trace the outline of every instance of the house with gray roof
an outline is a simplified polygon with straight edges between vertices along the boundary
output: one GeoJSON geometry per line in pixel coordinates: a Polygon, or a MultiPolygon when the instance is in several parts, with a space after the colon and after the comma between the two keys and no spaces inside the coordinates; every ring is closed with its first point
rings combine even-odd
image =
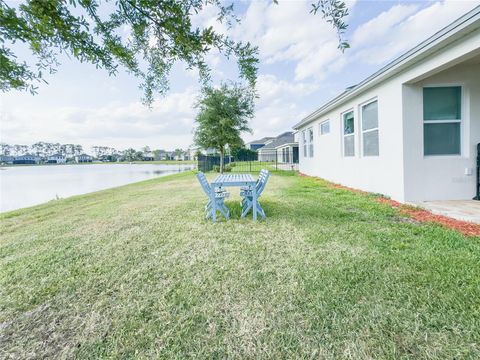
{"type": "Polygon", "coordinates": [[[62,164],[66,163],[67,159],[65,155],[61,154],[54,154],[47,157],[47,163],[56,164],[62,164]]]}
{"type": "Polygon", "coordinates": [[[298,163],[298,155],[299,151],[298,146],[298,142],[296,141],[294,132],[289,131],[281,134],[274,138],[261,148],[257,150],[258,156],[258,161],[274,161],[278,163],[298,163]]]}
{"type": "Polygon", "coordinates": [[[42,159],[38,156],[30,154],[26,154],[24,155],[14,157],[13,164],[39,164],[41,160],[42,159]]]}
{"type": "Polygon", "coordinates": [[[250,150],[256,151],[275,139],[275,137],[265,137],[260,139],[251,141],[245,144],[245,147],[250,150]]]}

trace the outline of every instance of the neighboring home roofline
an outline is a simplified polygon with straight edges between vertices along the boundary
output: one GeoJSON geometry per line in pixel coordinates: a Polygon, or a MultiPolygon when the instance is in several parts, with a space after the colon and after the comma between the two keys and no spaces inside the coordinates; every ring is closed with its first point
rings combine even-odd
{"type": "Polygon", "coordinates": [[[286,143],[279,145],[276,147],[274,148],[277,149],[287,146],[291,146],[294,145],[292,146],[298,145],[298,142],[289,142],[291,143],[286,143]]]}
{"type": "Polygon", "coordinates": [[[274,139],[276,138],[274,137],[263,137],[263,138],[255,140],[253,140],[249,142],[246,143],[246,145],[251,144],[263,144],[267,141],[274,139]]]}
{"type": "Polygon", "coordinates": [[[480,5],[479,5],[433,35],[405,53],[395,59],[356,85],[351,87],[323,105],[293,126],[293,129],[297,130],[301,127],[315,120],[333,108],[345,102],[377,84],[395,75],[416,62],[420,61],[433,52],[464,36],[474,30],[480,28],[480,5]]]}
{"type": "Polygon", "coordinates": [[[271,141],[269,142],[264,146],[257,150],[260,152],[260,151],[273,150],[280,146],[281,146],[288,143],[292,143],[291,139],[292,140],[294,140],[294,135],[292,131],[288,131],[279,135],[271,141]]]}

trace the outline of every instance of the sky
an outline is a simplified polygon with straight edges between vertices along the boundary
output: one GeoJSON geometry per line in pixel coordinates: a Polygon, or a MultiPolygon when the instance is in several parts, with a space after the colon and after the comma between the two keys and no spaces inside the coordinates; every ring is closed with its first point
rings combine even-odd
{"type": "MultiPolygon", "coordinates": [[[[349,1],[348,29],[345,35],[351,47],[343,53],[337,49],[338,42],[335,31],[321,17],[310,13],[311,1],[296,1],[280,0],[277,6],[271,1],[258,0],[254,1],[234,1],[235,11],[241,22],[229,30],[217,22],[215,8],[207,8],[193,20],[200,26],[213,26],[219,32],[228,33],[234,40],[249,41],[260,48],[257,89],[260,96],[256,104],[255,117],[250,124],[254,134],[244,134],[245,141],[266,136],[274,136],[291,129],[294,124],[348,87],[355,84],[476,6],[480,5],[480,0],[408,1],[349,1]]],[[[138,79],[122,71],[115,77],[110,77],[107,72],[88,64],[82,64],[65,56],[60,58],[61,65],[56,74],[47,77],[48,84],[41,85],[37,95],[15,91],[0,94],[0,141],[12,144],[31,144],[38,141],[82,144],[86,150],[95,145],[108,146],[121,150],[131,147],[138,149],[147,145],[154,149],[187,148],[192,145],[194,121],[196,112],[193,106],[199,94],[198,75],[193,71],[187,71],[181,63],[172,68],[170,79],[170,90],[166,96],[157,98],[151,109],[142,105],[138,79]]],[[[226,59],[217,53],[208,55],[208,62],[212,69],[213,83],[238,79],[237,65],[234,59],[226,59]]],[[[28,53],[20,54],[28,59],[28,53]]],[[[6,1],[15,4],[19,1],[6,1]]]]}

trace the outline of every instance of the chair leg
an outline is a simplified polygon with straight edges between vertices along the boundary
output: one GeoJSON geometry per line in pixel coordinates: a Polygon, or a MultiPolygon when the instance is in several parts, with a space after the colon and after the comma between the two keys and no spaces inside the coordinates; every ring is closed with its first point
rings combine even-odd
{"type": "Polygon", "coordinates": [[[263,219],[266,219],[266,215],[264,210],[261,206],[259,202],[257,202],[257,211],[263,219]]]}
{"type": "Polygon", "coordinates": [[[242,218],[246,216],[252,207],[253,205],[253,203],[247,199],[247,202],[246,202],[241,215],[242,218]]]}
{"type": "Polygon", "coordinates": [[[230,218],[229,217],[229,211],[225,204],[218,204],[218,209],[222,214],[225,218],[226,219],[230,218]]]}

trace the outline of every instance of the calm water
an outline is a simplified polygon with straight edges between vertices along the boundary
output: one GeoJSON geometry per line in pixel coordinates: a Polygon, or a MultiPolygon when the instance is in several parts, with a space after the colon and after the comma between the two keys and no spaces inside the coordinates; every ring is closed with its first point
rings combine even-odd
{"type": "Polygon", "coordinates": [[[2,212],[40,204],[57,198],[63,198],[71,196],[119,186],[144,180],[193,169],[194,165],[133,164],[93,164],[91,165],[60,165],[4,167],[0,169],[0,211],[2,212]]]}

